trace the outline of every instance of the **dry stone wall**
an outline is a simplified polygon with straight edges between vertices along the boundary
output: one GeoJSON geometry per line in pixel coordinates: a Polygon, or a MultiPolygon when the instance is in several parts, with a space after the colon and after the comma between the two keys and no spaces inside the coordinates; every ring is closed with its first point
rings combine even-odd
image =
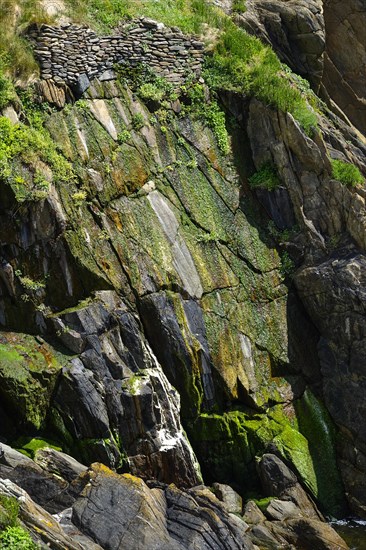
{"type": "Polygon", "coordinates": [[[203,43],[193,37],[185,35],[177,28],[169,28],[148,18],[141,18],[120,26],[118,34],[107,36],[99,36],[89,28],[69,24],[58,27],[44,25],[31,31],[30,35],[35,41],[35,52],[41,67],[41,77],[45,80],[53,79],[57,84],[66,84],[74,88],[78,87],[81,92],[87,87],[88,81],[94,78],[110,79],[112,66],[117,63],[136,65],[143,62],[156,73],[167,78],[172,83],[178,85],[191,73],[200,75],[203,59],[203,43]]]}

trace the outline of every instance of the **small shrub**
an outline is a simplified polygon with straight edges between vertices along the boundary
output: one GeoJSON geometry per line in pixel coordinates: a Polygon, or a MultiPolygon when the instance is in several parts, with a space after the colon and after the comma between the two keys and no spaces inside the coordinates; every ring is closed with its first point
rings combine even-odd
{"type": "Polygon", "coordinates": [[[147,100],[158,101],[158,102],[162,100],[165,94],[165,91],[157,86],[156,84],[152,83],[144,83],[139,89],[139,95],[142,99],[147,100]]]}
{"type": "Polygon", "coordinates": [[[143,115],[141,113],[137,113],[132,116],[132,126],[134,130],[138,131],[143,128],[143,127],[145,124],[143,115]]]}
{"type": "Polygon", "coordinates": [[[26,276],[20,276],[19,279],[24,289],[31,292],[36,292],[45,288],[45,283],[41,281],[36,281],[26,276]]]}
{"type": "Polygon", "coordinates": [[[122,145],[123,144],[128,142],[131,138],[131,132],[126,129],[124,129],[118,134],[117,139],[118,143],[122,145]]]}
{"type": "Polygon", "coordinates": [[[20,527],[13,526],[11,527],[7,527],[0,535],[0,548],[3,550],[37,550],[37,545],[35,544],[27,531],[20,527]]]}
{"type": "Polygon", "coordinates": [[[355,165],[336,159],[331,159],[332,169],[332,177],[340,182],[345,185],[353,187],[363,183],[364,179],[360,171],[355,165]]]}
{"type": "Polygon", "coordinates": [[[270,192],[280,186],[281,182],[273,165],[269,163],[266,163],[254,174],[248,179],[249,183],[252,188],[257,188],[266,189],[270,192]]]}
{"type": "Polygon", "coordinates": [[[74,202],[76,206],[80,206],[85,200],[87,196],[87,193],[84,191],[77,191],[79,192],[75,192],[72,196],[72,199],[74,202]]]}
{"type": "Polygon", "coordinates": [[[229,154],[230,149],[229,138],[228,133],[226,127],[226,121],[225,114],[216,102],[212,102],[207,105],[204,111],[205,119],[208,125],[213,131],[217,141],[220,151],[225,155],[229,154]]]}
{"type": "Polygon", "coordinates": [[[242,13],[244,13],[246,10],[246,0],[233,0],[233,4],[232,9],[233,12],[242,13]]]}

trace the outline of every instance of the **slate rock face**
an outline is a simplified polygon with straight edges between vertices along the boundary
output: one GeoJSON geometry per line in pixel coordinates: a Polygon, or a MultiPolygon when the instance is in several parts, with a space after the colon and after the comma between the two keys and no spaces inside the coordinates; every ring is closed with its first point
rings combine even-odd
{"type": "Polygon", "coordinates": [[[169,384],[149,346],[146,342],[135,318],[113,292],[101,292],[98,301],[91,305],[58,317],[57,321],[70,329],[61,335],[64,344],[69,345],[70,332],[77,334],[83,350],[79,358],[71,360],[62,373],[54,397],[54,407],[65,427],[75,440],[85,444],[85,457],[97,457],[100,461],[118,468],[124,452],[132,471],[144,476],[189,485],[194,484],[199,480],[198,469],[193,453],[182,431],[179,416],[179,396],[169,384]],[[124,447],[119,447],[119,440],[124,447]]]}
{"type": "Polygon", "coordinates": [[[245,534],[246,525],[243,521],[238,524],[233,520],[220,502],[212,496],[207,498],[205,491],[198,489],[192,489],[185,492],[171,486],[164,489],[156,488],[149,489],[142,480],[129,475],[116,476],[95,465],[90,474],[91,480],[81,497],[73,506],[73,520],[80,529],[96,540],[107,550],[116,550],[122,547],[134,549],[150,548],[158,550],[178,550],[186,548],[215,549],[252,549],[253,545],[245,534]]]}
{"type": "Polygon", "coordinates": [[[366,104],[364,75],[366,68],[366,38],[364,30],[366,25],[366,15],[363,0],[349,0],[346,4],[339,0],[324,1],[324,16],[326,32],[326,53],[324,57],[324,71],[322,87],[326,96],[330,97],[339,108],[343,110],[353,124],[364,134],[366,133],[366,104]]]}
{"type": "MultiPolygon", "coordinates": [[[[1,437],[14,438],[25,430],[54,434],[66,450],[89,464],[97,459],[119,472],[129,472],[158,484],[151,491],[163,491],[172,527],[166,526],[163,537],[183,536],[202,545],[203,532],[216,530],[199,503],[211,500],[205,491],[189,489],[201,482],[198,465],[183,428],[187,430],[207,480],[232,484],[237,490],[260,489],[255,457],[268,453],[268,446],[274,439],[280,456],[293,466],[300,480],[325,509],[342,501],[342,485],[336,465],[336,430],[321,401],[341,395],[342,408],[354,404],[355,417],[346,417],[347,427],[332,406],[327,406],[340,430],[348,430],[340,452],[342,471],[352,509],[364,514],[363,483],[352,483],[352,474],[363,461],[363,396],[354,392],[350,402],[349,386],[337,375],[330,383],[333,320],[364,296],[355,289],[366,246],[365,193],[361,188],[348,188],[332,178],[329,157],[345,160],[365,169],[365,146],[351,127],[332,114],[319,115],[319,130],[306,135],[294,118],[254,99],[222,93],[227,112],[233,114],[240,127],[233,130],[233,155],[220,154],[214,134],[204,121],[192,119],[176,104],[164,104],[169,116],[165,126],[156,123],[149,102],[144,103],[133,90],[114,80],[103,64],[100,80],[89,81],[83,101],[47,115],[46,125],[60,152],[78,168],[75,177],[61,185],[55,175],[46,199],[18,203],[13,180],[4,181],[0,206],[0,322],[5,331],[30,332],[49,339],[51,352],[60,348],[63,359],[48,386],[44,403],[34,401],[37,423],[24,426],[24,417],[11,416],[15,400],[9,388],[3,386],[1,437]],[[340,277],[350,276],[350,299],[343,288],[333,297],[333,275],[321,282],[328,296],[327,319],[320,318],[317,277],[332,255],[332,261],[345,260],[340,277]],[[247,178],[268,162],[277,170],[282,185],[274,192],[250,190],[247,178]],[[294,275],[306,312],[286,272],[283,252],[292,252],[299,275],[294,275]],[[185,502],[180,527],[174,517],[174,501],[178,498],[185,502]],[[32,281],[42,281],[39,290],[24,293],[24,274],[32,281]],[[291,243],[275,236],[284,229],[298,233],[291,243]],[[172,483],[188,489],[171,493],[157,482],[172,483]],[[206,523],[193,533],[198,508],[206,523]],[[302,406],[310,412],[311,426],[300,415],[302,406]],[[342,248],[359,256],[355,268],[353,256],[343,255],[342,248]],[[307,276],[317,293],[307,292],[307,276]],[[129,139],[121,144],[121,132],[127,133],[129,139]],[[320,440],[323,453],[314,453],[320,440]],[[332,476],[320,474],[330,466],[332,476]]],[[[256,7],[248,1],[248,17],[256,13],[260,33],[277,46],[286,60],[318,85],[323,62],[324,36],[320,2],[259,2],[256,7]]],[[[356,321],[351,336],[352,357],[345,356],[346,342],[340,337],[335,352],[342,364],[338,371],[351,367],[352,376],[363,369],[362,322],[356,321]]],[[[64,94],[55,95],[49,63],[43,59],[44,95],[61,106],[64,94]]],[[[271,510],[272,517],[299,518],[284,502],[282,492],[271,510]]],[[[257,537],[286,541],[285,532],[261,526],[257,537]]],[[[64,29],[42,28],[45,40],[57,42],[64,29]]],[[[55,511],[64,505],[70,511],[72,495],[65,491],[65,503],[52,503],[55,511]]],[[[184,52],[168,44],[169,56],[176,62],[184,52]]],[[[24,464],[18,466],[16,480],[26,484],[24,464]]],[[[239,524],[231,517],[229,530],[234,541],[239,524]]],[[[56,485],[54,502],[58,497],[57,481],[46,476],[45,487],[56,485]]],[[[96,39],[88,31],[68,27],[70,32],[96,39]]],[[[28,467],[32,481],[42,474],[34,465],[28,467]]],[[[155,22],[144,21],[144,29],[163,30],[155,22]]],[[[68,487],[68,464],[65,471],[59,486],[68,487]]],[[[82,52],[80,66],[72,75],[85,71],[82,52]]],[[[66,94],[60,73],[55,80],[66,94]]],[[[201,58],[201,46],[189,40],[201,58]]],[[[225,517],[216,512],[220,529],[225,517]]],[[[90,70],[90,77],[99,75],[98,68],[90,70]]],[[[139,480],[139,492],[149,494],[139,480]]],[[[30,170],[18,159],[21,170],[30,170]]],[[[358,303],[355,311],[364,314],[358,303]]]]}
{"type": "Polygon", "coordinates": [[[341,464],[347,490],[353,506],[360,513],[364,513],[365,509],[363,499],[366,489],[364,478],[365,474],[366,433],[364,424],[361,420],[364,414],[366,381],[365,360],[365,256],[358,251],[348,247],[343,253],[333,256],[316,266],[304,268],[296,275],[296,284],[307,308],[321,330],[323,337],[319,344],[319,353],[324,381],[324,392],[327,405],[334,419],[343,428],[341,464]]]}

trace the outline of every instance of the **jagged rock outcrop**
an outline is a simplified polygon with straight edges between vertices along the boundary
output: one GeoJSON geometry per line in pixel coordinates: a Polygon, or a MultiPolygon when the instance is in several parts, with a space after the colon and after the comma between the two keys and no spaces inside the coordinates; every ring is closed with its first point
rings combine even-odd
{"type": "Polygon", "coordinates": [[[245,12],[237,16],[238,22],[247,30],[272,46],[281,59],[297,73],[308,79],[317,91],[323,77],[325,42],[326,42],[322,0],[285,0],[247,0],[245,12]]]}
{"type": "MultiPolygon", "coordinates": [[[[101,460],[118,468],[130,468],[135,474],[188,484],[196,483],[195,464],[179,425],[177,395],[164,377],[180,393],[183,425],[199,456],[205,474],[213,481],[258,485],[254,456],[276,437],[283,452],[294,460],[313,491],[317,490],[306,438],[290,423],[284,409],[300,398],[306,383],[302,373],[318,372],[317,357],[304,361],[304,341],[288,333],[298,323],[306,325],[312,335],[305,347],[316,349],[316,336],[293,292],[288,293],[280,271],[280,259],[252,198],[240,199],[241,185],[232,161],[220,156],[211,131],[199,122],[172,114],[169,131],[153,124],[148,110],[128,89],[116,83],[95,83],[86,94],[85,103],[51,115],[47,125],[63,153],[78,166],[79,179],[52,188],[48,197],[41,202],[25,203],[19,226],[3,237],[4,242],[12,241],[12,246],[2,250],[13,277],[13,287],[2,286],[3,326],[22,332],[38,332],[64,345],[64,354],[47,416],[41,425],[44,434],[63,441],[62,446],[86,461],[101,460]],[[131,137],[126,143],[118,144],[118,132],[127,127],[131,137]],[[255,425],[263,419],[267,425],[258,442],[255,425]],[[135,114],[142,116],[143,128],[135,130],[131,122],[135,114]],[[24,286],[24,280],[41,281],[48,272],[45,283],[24,286]],[[266,421],[268,403],[273,409],[270,422],[266,421]],[[253,450],[248,453],[247,438],[252,439],[253,450]],[[246,412],[237,407],[238,402],[250,408],[246,412]]],[[[2,204],[3,227],[9,227],[16,200],[9,189],[9,197],[2,204]]]]}
{"type": "Polygon", "coordinates": [[[326,32],[326,44],[324,60],[324,70],[322,85],[324,96],[330,98],[348,117],[352,123],[356,127],[365,135],[366,131],[366,101],[365,86],[366,56],[366,35],[365,31],[366,21],[366,15],[365,6],[362,0],[350,0],[345,4],[339,0],[324,0],[324,17],[326,32]]]}
{"type": "Polygon", "coordinates": [[[236,16],[238,23],[251,33],[272,46],[283,61],[297,73],[309,80],[313,88],[320,92],[321,96],[335,113],[348,120],[365,135],[366,129],[366,104],[364,76],[365,72],[365,63],[366,41],[364,29],[366,24],[366,14],[362,0],[350,0],[346,5],[340,0],[313,0],[309,1],[287,0],[246,0],[247,11],[236,16]]]}
{"type": "MultiPolygon", "coordinates": [[[[306,265],[295,276],[295,282],[304,303],[322,336],[318,347],[323,381],[323,389],[328,409],[337,423],[344,431],[342,456],[348,458],[342,461],[342,470],[352,506],[357,513],[365,513],[359,499],[364,490],[359,483],[351,481],[352,476],[363,477],[358,472],[363,463],[362,457],[356,467],[356,455],[363,456],[364,450],[360,412],[364,406],[363,390],[364,374],[362,354],[363,339],[362,326],[363,314],[361,277],[365,246],[364,203],[364,192],[362,188],[348,188],[330,177],[328,155],[354,161],[364,168],[365,159],[362,141],[357,148],[355,133],[352,141],[346,143],[329,136],[326,124],[323,135],[325,142],[317,138],[312,140],[305,136],[288,116],[265,113],[262,105],[255,102],[250,105],[249,128],[254,161],[258,167],[267,161],[274,162],[286,187],[297,222],[306,236],[299,261],[306,265]],[[333,368],[338,364],[339,374],[333,368]],[[355,298],[353,288],[358,290],[355,298]],[[345,379],[344,367],[348,371],[345,379]],[[350,238],[356,240],[356,247],[350,238]]],[[[282,208],[287,208],[287,203],[283,202],[282,208]]]]}
{"type": "MultiPolygon", "coordinates": [[[[241,506],[232,512],[230,506],[220,500],[206,487],[202,485],[185,490],[153,481],[146,483],[140,478],[128,474],[118,475],[101,464],[94,464],[88,469],[65,454],[49,449],[39,450],[35,456],[36,463],[10,448],[2,444],[0,459],[0,468],[8,468],[9,480],[1,471],[0,490],[0,502],[4,497],[18,503],[19,509],[17,521],[26,528],[41,547],[59,550],[137,549],[178,550],[197,548],[211,550],[254,550],[254,542],[265,548],[291,547],[292,543],[296,544],[301,531],[299,526],[301,521],[306,523],[305,539],[301,538],[301,544],[310,542],[323,549],[342,550],[348,548],[331,528],[323,522],[306,519],[309,514],[309,509],[304,516],[303,509],[293,505],[285,520],[291,529],[281,528],[276,517],[267,519],[258,511],[260,520],[250,525],[243,519],[241,506]],[[45,501],[45,493],[42,489],[42,480],[54,479],[68,487],[68,493],[74,496],[64,509],[60,503],[56,514],[53,500],[45,501]],[[31,474],[37,468],[39,473],[38,484],[29,484],[25,477],[17,479],[16,470],[22,465],[31,474]],[[22,488],[27,484],[27,492],[22,488]]],[[[272,500],[266,512],[281,503],[289,509],[289,501],[272,500]]],[[[267,455],[262,460],[275,460],[282,470],[287,469],[275,456],[267,455]]],[[[296,482],[296,478],[289,470],[286,478],[296,482]]],[[[233,496],[235,492],[228,486],[224,492],[233,496]]],[[[246,508],[246,515],[251,522],[253,517],[246,508]]],[[[269,468],[262,467],[268,473],[269,468]]]]}

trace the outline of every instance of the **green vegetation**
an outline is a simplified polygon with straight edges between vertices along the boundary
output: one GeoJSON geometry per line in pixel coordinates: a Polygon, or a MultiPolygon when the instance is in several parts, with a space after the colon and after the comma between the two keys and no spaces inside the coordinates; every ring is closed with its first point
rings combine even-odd
{"type": "Polygon", "coordinates": [[[352,187],[356,186],[363,183],[365,179],[362,175],[360,171],[355,165],[336,159],[331,159],[332,169],[332,177],[340,182],[345,185],[352,187]]]}
{"type": "Polygon", "coordinates": [[[130,141],[131,137],[131,132],[126,129],[124,129],[118,134],[117,139],[118,143],[121,145],[130,141]]]}
{"type": "Polygon", "coordinates": [[[47,169],[43,175],[41,169],[34,168],[42,161],[51,168],[53,181],[68,181],[74,176],[71,166],[57,150],[47,131],[42,126],[37,116],[34,128],[21,123],[15,124],[5,117],[0,117],[0,176],[7,179],[13,188],[19,203],[28,200],[38,200],[46,197],[50,182],[46,177],[47,169]],[[21,169],[18,162],[16,168],[12,161],[16,158],[21,164],[21,169]]]}
{"type": "MultiPolygon", "coordinates": [[[[27,26],[34,22],[43,23],[51,23],[52,19],[47,14],[39,0],[2,0],[0,10],[0,25],[1,29],[0,38],[0,50],[7,74],[13,80],[25,80],[32,74],[38,74],[39,69],[32,52],[30,44],[21,34],[27,26]]],[[[0,86],[0,95],[2,91],[0,86]]]]}
{"type": "Polygon", "coordinates": [[[18,518],[20,506],[16,498],[0,494],[0,549],[19,550],[36,550],[38,547],[31,538],[28,532],[18,525],[19,522],[18,518]]]}
{"type": "Polygon", "coordinates": [[[19,504],[15,497],[10,497],[0,494],[0,531],[7,527],[16,525],[19,511],[19,504]]]}
{"type": "Polygon", "coordinates": [[[255,499],[254,501],[255,503],[262,512],[265,513],[268,507],[271,502],[275,497],[264,497],[266,498],[259,499],[255,499]]]}
{"type": "Polygon", "coordinates": [[[233,12],[242,13],[244,13],[246,10],[246,0],[233,0],[233,4],[232,9],[233,12]]]}
{"type": "Polygon", "coordinates": [[[343,517],[344,511],[344,499],[343,486],[337,464],[336,452],[337,442],[337,434],[336,429],[330,416],[323,403],[317,399],[311,391],[307,389],[301,398],[295,402],[296,415],[300,431],[307,439],[309,443],[309,451],[312,458],[317,479],[318,492],[317,497],[323,508],[327,508],[328,512],[337,517],[343,517]]]}
{"type": "Polygon", "coordinates": [[[45,448],[50,448],[58,451],[62,451],[62,448],[54,441],[37,437],[38,438],[21,437],[17,441],[13,442],[13,446],[20,452],[30,458],[34,459],[36,454],[38,450],[45,448]]]}
{"type": "Polygon", "coordinates": [[[42,289],[46,286],[44,282],[40,281],[35,281],[28,277],[24,276],[20,276],[19,279],[24,289],[32,292],[34,291],[35,292],[42,289]]]}
{"type": "Polygon", "coordinates": [[[0,533],[0,548],[3,550],[36,550],[38,547],[34,542],[27,531],[26,531],[21,527],[14,526],[12,527],[10,526],[0,533]]]}
{"type": "Polygon", "coordinates": [[[262,44],[260,40],[250,35],[230,22],[221,36],[212,55],[208,60],[204,74],[205,79],[212,89],[225,89],[253,95],[265,103],[276,107],[285,112],[290,112],[308,134],[312,133],[317,124],[316,115],[303,96],[296,83],[289,72],[285,71],[277,56],[271,48],[262,44]]]}
{"type": "Polygon", "coordinates": [[[283,277],[288,277],[292,275],[295,269],[295,265],[293,261],[287,251],[284,251],[281,256],[281,259],[280,272],[283,277]]]}
{"type": "Polygon", "coordinates": [[[204,117],[208,125],[212,130],[217,140],[218,146],[221,152],[225,155],[229,153],[230,149],[228,133],[226,127],[225,114],[219,106],[216,101],[211,101],[209,104],[203,107],[203,111],[204,117]]]}
{"type": "Polygon", "coordinates": [[[0,56],[0,109],[3,109],[8,103],[14,99],[16,95],[15,92],[14,87],[10,79],[6,75],[7,68],[7,64],[4,58],[0,56]]]}
{"type": "Polygon", "coordinates": [[[143,15],[162,22],[169,26],[177,26],[187,33],[201,33],[203,23],[207,23],[213,26],[217,26],[217,22],[222,16],[219,10],[209,5],[206,0],[168,0],[164,2],[147,0],[87,0],[65,0],[72,19],[81,23],[87,23],[101,32],[107,32],[116,27],[122,19],[129,19],[143,15]]]}
{"type": "Polygon", "coordinates": [[[172,91],[172,85],[169,84],[166,79],[160,77],[156,77],[154,82],[149,82],[142,84],[138,91],[139,96],[144,100],[151,100],[160,102],[167,94],[172,91]]]}
{"type": "Polygon", "coordinates": [[[132,116],[132,126],[134,130],[138,131],[143,128],[143,127],[145,124],[144,118],[142,114],[141,113],[137,113],[132,116]]]}
{"type": "Polygon", "coordinates": [[[192,118],[197,118],[203,120],[212,130],[216,138],[218,146],[222,154],[227,155],[230,150],[229,136],[226,127],[226,119],[225,114],[215,99],[212,97],[208,99],[205,96],[205,92],[204,88],[201,84],[188,82],[186,86],[183,87],[183,93],[185,93],[190,103],[190,105],[182,110],[182,116],[189,113],[192,118]]]}
{"type": "Polygon", "coordinates": [[[279,187],[281,183],[275,168],[271,163],[265,163],[259,170],[248,179],[250,186],[253,188],[268,189],[266,190],[271,191],[279,187]]]}

